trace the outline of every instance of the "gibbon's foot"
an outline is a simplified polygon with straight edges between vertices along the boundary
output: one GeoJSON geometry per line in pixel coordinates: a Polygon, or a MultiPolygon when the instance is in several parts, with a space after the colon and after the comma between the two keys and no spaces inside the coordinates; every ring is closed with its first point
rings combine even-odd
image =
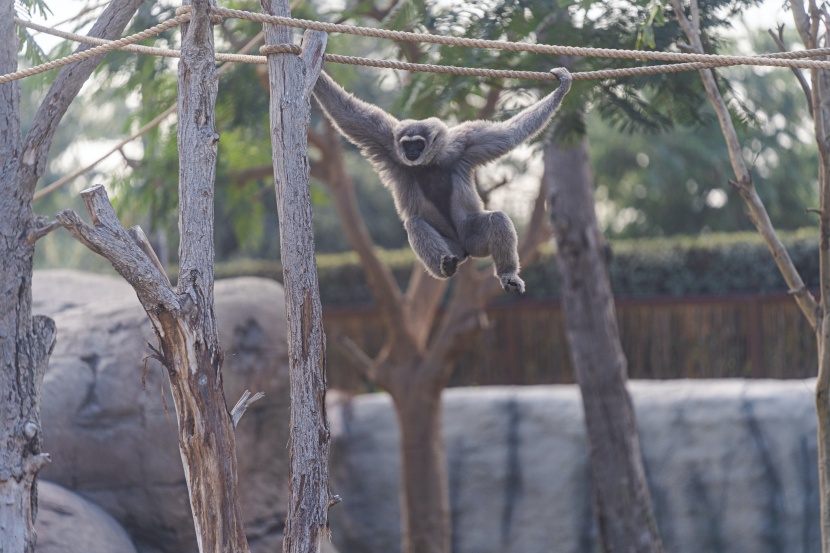
{"type": "Polygon", "coordinates": [[[523,280],[517,275],[513,273],[504,273],[504,274],[497,275],[501,282],[503,289],[508,292],[511,291],[511,286],[516,288],[515,289],[518,294],[525,294],[525,284],[523,280]]]}
{"type": "Polygon", "coordinates": [[[442,277],[447,278],[452,277],[456,273],[458,265],[460,261],[459,257],[453,255],[449,256],[442,256],[441,260],[441,264],[440,268],[442,277]]]}

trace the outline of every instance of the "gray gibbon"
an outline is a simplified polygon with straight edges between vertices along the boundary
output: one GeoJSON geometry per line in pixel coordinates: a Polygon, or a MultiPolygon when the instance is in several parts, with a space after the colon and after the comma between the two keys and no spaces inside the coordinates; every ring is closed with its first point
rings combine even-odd
{"type": "Polygon", "coordinates": [[[333,125],[350,141],[357,145],[376,170],[385,186],[391,190],[397,211],[405,227],[411,247],[431,275],[442,280],[453,276],[459,264],[468,258],[492,256],[495,266],[495,274],[506,292],[513,288],[519,293],[525,293],[525,284],[519,276],[518,239],[513,223],[503,211],[487,211],[476,189],[474,169],[504,155],[542,131],[551,120],[571,86],[571,75],[564,67],[550,70],[561,81],[558,89],[504,122],[471,121],[451,126],[434,117],[423,120],[398,120],[376,106],[355,98],[322,71],[315,86],[314,95],[333,125]]]}

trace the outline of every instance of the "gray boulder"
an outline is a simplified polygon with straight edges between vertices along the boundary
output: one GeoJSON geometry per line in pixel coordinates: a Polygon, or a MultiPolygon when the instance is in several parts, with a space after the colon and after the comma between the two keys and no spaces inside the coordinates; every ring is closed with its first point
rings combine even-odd
{"type": "Polygon", "coordinates": [[[70,491],[53,483],[40,480],[38,484],[38,497],[39,507],[35,527],[37,538],[35,553],[136,553],[136,550],[125,530],[108,514],[99,507],[70,491]]]}
{"type": "MultiPolygon", "coordinates": [[[[52,454],[53,462],[42,471],[42,476],[74,490],[99,505],[124,525],[140,552],[189,553],[197,550],[186,485],[177,443],[176,417],[166,380],[166,371],[153,359],[145,360],[156,341],[150,324],[131,288],[118,278],[67,271],[35,272],[33,291],[36,312],[54,317],[58,330],[57,342],[44,380],[42,411],[44,450],[52,454]]],[[[256,278],[238,278],[215,283],[216,309],[225,361],[223,371],[226,398],[231,408],[246,388],[266,395],[247,410],[236,431],[237,451],[243,514],[252,552],[274,551],[279,544],[287,503],[289,392],[283,288],[274,281],[256,278]]]]}
{"type": "MultiPolygon", "coordinates": [[[[687,381],[631,382],[645,463],[665,550],[677,553],[749,553],[820,552],[820,545],[814,381],[687,381]]],[[[598,550],[581,397],[576,386],[454,388],[444,392],[444,437],[447,450],[453,533],[454,553],[580,553],[598,550]]],[[[386,553],[399,550],[399,438],[395,414],[387,394],[378,394],[344,398],[331,394],[332,460],[332,489],[344,499],[330,512],[333,542],[343,552],[386,553]]]]}

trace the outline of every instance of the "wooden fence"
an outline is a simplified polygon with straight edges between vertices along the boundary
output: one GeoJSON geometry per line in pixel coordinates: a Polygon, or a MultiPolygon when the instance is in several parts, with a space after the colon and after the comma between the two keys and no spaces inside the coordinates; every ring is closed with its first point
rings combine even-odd
{"type": "MultiPolygon", "coordinates": [[[[622,345],[628,360],[629,376],[636,379],[704,378],[802,378],[815,376],[817,359],[815,338],[791,297],[784,295],[747,296],[617,299],[616,307],[622,345]]],[[[450,386],[569,383],[573,380],[560,302],[520,301],[495,305],[487,311],[492,325],[457,365],[450,386]]],[[[335,337],[340,334],[348,336],[371,354],[377,353],[383,342],[384,329],[375,309],[362,307],[332,307],[324,309],[324,320],[329,343],[329,386],[355,391],[366,391],[366,385],[337,348],[335,337]]]]}

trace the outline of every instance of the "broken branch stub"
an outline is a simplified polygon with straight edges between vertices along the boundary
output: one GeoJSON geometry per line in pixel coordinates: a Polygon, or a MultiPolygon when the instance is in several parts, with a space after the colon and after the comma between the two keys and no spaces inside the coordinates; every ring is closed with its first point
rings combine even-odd
{"type": "Polygon", "coordinates": [[[180,301],[164,275],[146,253],[139,247],[119,221],[103,185],[98,184],[84,190],[81,194],[91,218],[92,226],[85,224],[78,214],[72,210],[63,210],[55,216],[71,235],[94,252],[108,260],[119,274],[133,287],[145,310],[156,312],[160,308],[173,312],[180,310],[180,301]]]}

